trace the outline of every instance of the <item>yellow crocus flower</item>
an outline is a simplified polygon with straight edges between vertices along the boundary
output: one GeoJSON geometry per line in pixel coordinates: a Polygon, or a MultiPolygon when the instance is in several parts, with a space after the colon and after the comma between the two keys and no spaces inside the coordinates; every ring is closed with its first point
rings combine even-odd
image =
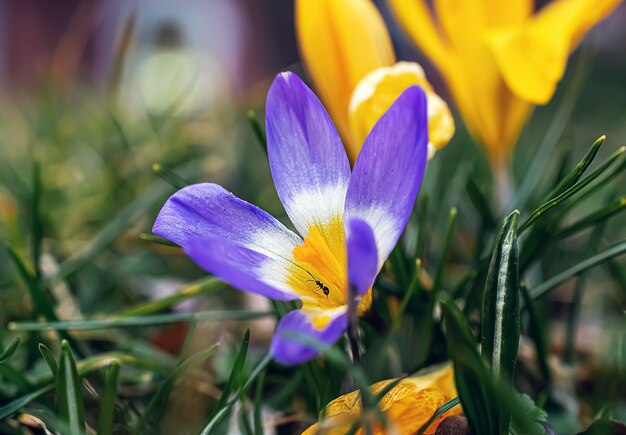
{"type": "Polygon", "coordinates": [[[434,0],[432,11],[426,0],[388,0],[393,13],[412,40],[430,59],[442,74],[463,118],[474,137],[484,145],[494,165],[499,168],[505,163],[534,105],[547,103],[553,96],[557,84],[563,76],[569,54],[576,48],[587,31],[615,8],[620,0],[554,0],[535,13],[533,0],[434,0]]]}
{"type": "Polygon", "coordinates": [[[405,62],[395,63],[395,55],[390,37],[381,15],[371,0],[296,0],[296,28],[300,52],[309,76],[312,80],[322,100],[344,140],[350,160],[354,162],[365,138],[375,123],[396,98],[408,87],[415,84],[423,86],[427,94],[429,113],[429,132],[433,149],[440,148],[448,142],[454,132],[454,123],[446,104],[434,92],[428,83],[419,65],[407,68],[405,62]],[[357,86],[361,90],[355,99],[357,86]]]}
{"type": "MultiPolygon", "coordinates": [[[[438,408],[458,395],[454,383],[454,376],[452,366],[447,364],[423,374],[411,377],[402,380],[381,398],[378,404],[380,410],[386,415],[389,424],[386,430],[371,416],[374,434],[390,434],[407,435],[416,433],[422,425],[426,423],[438,408]]],[[[329,403],[325,409],[325,415],[321,421],[308,428],[302,435],[338,435],[347,433],[355,422],[362,421],[365,416],[361,415],[360,392],[354,391],[338,398],[329,403]]],[[[451,415],[459,414],[462,410],[460,406],[455,406],[432,423],[425,433],[434,434],[437,426],[442,420],[451,415]]],[[[376,383],[371,386],[371,394],[376,395],[394,380],[387,380],[376,383]]],[[[364,430],[360,429],[356,434],[362,434],[364,430]]]]}

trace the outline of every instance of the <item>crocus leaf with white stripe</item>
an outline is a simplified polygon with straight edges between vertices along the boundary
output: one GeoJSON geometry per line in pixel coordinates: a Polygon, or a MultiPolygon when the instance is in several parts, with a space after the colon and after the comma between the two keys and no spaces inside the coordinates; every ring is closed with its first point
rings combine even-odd
{"type": "MultiPolygon", "coordinates": [[[[490,363],[493,375],[497,378],[503,377],[512,382],[520,335],[520,300],[519,263],[517,241],[517,232],[519,212],[516,210],[506,218],[495,244],[487,277],[485,290],[483,295],[482,318],[482,352],[490,363]]],[[[508,417],[504,414],[500,424],[502,433],[508,433],[508,417]]]]}
{"type": "Polygon", "coordinates": [[[294,73],[282,73],[277,76],[269,90],[266,107],[267,152],[271,171],[278,195],[299,235],[288,229],[265,211],[242,200],[215,184],[205,183],[185,187],[173,195],[163,207],[153,227],[153,233],[180,245],[198,265],[237,288],[278,300],[296,300],[301,308],[286,315],[279,322],[270,350],[274,359],[285,364],[300,364],[316,356],[319,350],[294,337],[305,335],[328,345],[334,344],[346,330],[349,302],[355,305],[360,315],[371,306],[371,286],[405,227],[423,179],[427,158],[428,130],[425,92],[417,86],[408,88],[383,115],[367,138],[352,170],[340,138],[328,114],[316,96],[294,73]],[[354,290],[354,300],[348,301],[351,286],[354,290]]]}

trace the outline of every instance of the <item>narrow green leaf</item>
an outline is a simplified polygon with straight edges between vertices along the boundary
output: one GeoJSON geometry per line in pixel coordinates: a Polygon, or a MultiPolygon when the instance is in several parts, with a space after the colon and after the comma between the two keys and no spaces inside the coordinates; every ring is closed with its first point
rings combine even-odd
{"type": "Polygon", "coordinates": [[[220,397],[212,412],[212,417],[220,411],[227,403],[233,390],[240,386],[241,378],[241,373],[244,367],[250,338],[250,330],[248,329],[245,333],[242,343],[234,362],[228,379],[220,397]]]}
{"type": "Polygon", "coordinates": [[[221,421],[228,413],[233,405],[242,397],[254,381],[265,369],[272,359],[271,354],[268,354],[259,362],[246,381],[238,390],[223,408],[212,417],[202,430],[200,435],[210,435],[215,432],[213,431],[221,421]]]}
{"type": "Polygon", "coordinates": [[[69,434],[74,435],[79,435],[83,434],[85,429],[84,410],[84,406],[81,388],[81,382],[79,378],[74,358],[68,342],[64,340],[61,346],[61,354],[58,374],[57,379],[57,394],[59,419],[67,424],[69,434]]]}
{"type": "Polygon", "coordinates": [[[603,143],[604,143],[607,136],[603,135],[594,142],[583,158],[579,161],[575,167],[562,178],[552,191],[548,194],[544,200],[544,202],[562,193],[571,187],[576,183],[593,161],[603,143]]]}
{"type": "Polygon", "coordinates": [[[113,361],[109,367],[106,376],[104,390],[100,403],[100,412],[97,427],[97,435],[109,435],[113,433],[113,427],[115,406],[119,369],[119,364],[117,361],[113,361]]]}
{"type": "Polygon", "coordinates": [[[568,237],[578,232],[603,222],[616,214],[626,210],[626,195],[613,202],[607,206],[600,209],[589,214],[570,225],[556,232],[552,237],[554,240],[568,237]]]}
{"type": "Polygon", "coordinates": [[[549,385],[551,378],[551,371],[548,362],[548,346],[546,341],[545,332],[546,330],[544,321],[537,312],[531,298],[528,290],[525,285],[520,285],[520,291],[524,301],[524,305],[528,314],[528,335],[534,343],[536,351],[538,364],[540,370],[546,382],[546,386],[549,385]]]}
{"type": "Polygon", "coordinates": [[[36,314],[42,315],[48,320],[52,321],[57,319],[56,315],[53,310],[49,299],[43,292],[35,277],[29,272],[25,264],[17,252],[13,248],[9,247],[7,249],[9,256],[13,262],[20,276],[24,282],[29,292],[36,314]]]}
{"type": "Polygon", "coordinates": [[[59,368],[56,359],[53,354],[47,346],[43,343],[39,343],[38,347],[41,354],[45,361],[49,367],[53,375],[56,376],[58,372],[59,368]]]}
{"type": "Polygon", "coordinates": [[[547,294],[551,290],[563,282],[573,277],[590,268],[610,259],[626,253],[626,241],[622,241],[613,245],[601,252],[573,266],[551,278],[530,291],[530,294],[533,300],[539,299],[547,294]]]}
{"type": "MultiPolygon", "coordinates": [[[[490,363],[494,377],[504,376],[512,382],[520,335],[520,304],[519,281],[519,263],[517,241],[517,227],[519,212],[516,210],[507,217],[496,241],[487,277],[482,306],[481,333],[482,353],[490,363]]],[[[508,431],[508,421],[501,421],[501,432],[508,431]]]]}
{"type": "Polygon", "coordinates": [[[224,282],[217,278],[213,277],[208,277],[199,280],[190,284],[183,286],[174,294],[161,298],[144,302],[111,315],[115,317],[127,317],[140,316],[168,309],[174,305],[183,301],[222,290],[225,286],[224,282]]]}
{"type": "Polygon", "coordinates": [[[416,435],[423,435],[424,433],[429,427],[432,423],[449,410],[456,406],[460,403],[460,399],[457,397],[450,400],[438,408],[424,425],[421,426],[416,435]]]}
{"type": "Polygon", "coordinates": [[[40,215],[42,187],[41,176],[41,167],[38,161],[33,161],[32,174],[32,191],[31,214],[32,233],[31,246],[32,261],[35,277],[39,278],[41,274],[39,265],[41,254],[41,245],[43,233],[41,216],[40,215]]]}
{"type": "Polygon", "coordinates": [[[133,431],[134,434],[139,434],[143,432],[145,426],[153,416],[164,404],[176,380],[190,369],[202,363],[214,353],[218,348],[220,344],[215,344],[205,350],[194,354],[183,362],[169,375],[161,386],[153,396],[133,431]]]}
{"type": "Polygon", "coordinates": [[[168,324],[182,322],[207,321],[234,320],[248,320],[274,316],[273,311],[224,310],[226,311],[210,311],[191,313],[173,313],[142,316],[104,319],[84,320],[49,322],[12,322],[8,324],[8,329],[14,331],[37,331],[56,330],[60,331],[73,330],[86,330],[115,328],[138,327],[168,324]]]}
{"type": "Polygon", "coordinates": [[[480,434],[495,434],[500,433],[499,413],[500,411],[496,399],[487,387],[492,377],[476,349],[476,345],[467,319],[460,311],[453,301],[446,297],[441,302],[447,341],[448,352],[454,364],[455,382],[463,409],[473,433],[480,434]]]}
{"type": "Polygon", "coordinates": [[[255,137],[267,155],[267,142],[265,133],[264,133],[258,118],[256,114],[252,109],[247,112],[247,118],[249,122],[255,137]]]}
{"type": "Polygon", "coordinates": [[[254,422],[254,435],[264,435],[263,421],[262,417],[263,399],[263,388],[265,384],[265,376],[266,372],[264,369],[260,374],[257,381],[254,399],[254,408],[253,412],[254,422]]]}
{"type": "Polygon", "coordinates": [[[21,338],[19,337],[13,337],[7,346],[0,354],[0,364],[1,364],[10,358],[14,353],[17,349],[21,343],[21,338]]]}
{"type": "Polygon", "coordinates": [[[193,183],[192,182],[182,177],[167,167],[159,163],[154,163],[152,166],[152,171],[173,187],[177,189],[181,189],[193,183]]]}
{"type": "Polygon", "coordinates": [[[492,210],[488,200],[479,187],[474,179],[470,177],[466,186],[467,190],[468,196],[474,207],[480,215],[484,224],[487,226],[492,228],[496,226],[498,222],[492,210]]]}
{"type": "Polygon", "coordinates": [[[174,247],[180,247],[179,245],[164,238],[150,233],[140,233],[139,238],[148,242],[167,246],[174,247]]]}
{"type": "MultiPolygon", "coordinates": [[[[576,183],[566,190],[557,196],[547,201],[535,210],[531,215],[520,227],[518,231],[520,235],[538,219],[551,209],[555,207],[579,192],[592,182],[602,175],[616,161],[621,158],[626,151],[626,147],[622,146],[611,156],[589,175],[576,183]]],[[[619,164],[616,169],[600,180],[599,183],[606,183],[613,177],[626,168],[625,164],[619,164]]]]}

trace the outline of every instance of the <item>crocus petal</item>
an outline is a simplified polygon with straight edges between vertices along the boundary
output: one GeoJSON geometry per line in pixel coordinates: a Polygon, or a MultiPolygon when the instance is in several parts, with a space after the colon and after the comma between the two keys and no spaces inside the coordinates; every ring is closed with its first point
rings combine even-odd
{"type": "Polygon", "coordinates": [[[363,219],[373,230],[378,250],[378,265],[379,269],[395,245],[404,229],[412,209],[424,175],[427,158],[428,128],[426,110],[426,99],[424,91],[418,87],[409,87],[381,118],[368,136],[355,164],[346,198],[345,219],[358,218],[363,219]]]}
{"type": "Polygon", "coordinates": [[[619,3],[619,0],[556,0],[541,9],[537,15],[520,25],[495,29],[488,34],[486,39],[492,51],[502,75],[508,87],[522,99],[538,104],[545,104],[552,98],[557,84],[564,74],[569,54],[578,44],[583,36],[598,22],[610,14],[619,3]]]}
{"type": "Polygon", "coordinates": [[[429,131],[429,156],[434,155],[435,150],[442,148],[449,142],[455,131],[454,121],[451,113],[447,105],[433,90],[421,66],[414,62],[399,62],[390,67],[381,67],[369,73],[359,82],[352,96],[350,104],[350,124],[353,136],[363,143],[365,139],[377,121],[406,88],[415,85],[421,86],[425,90],[427,98],[429,131]]]}
{"type": "Polygon", "coordinates": [[[320,353],[319,349],[306,343],[301,337],[307,337],[314,341],[321,346],[325,345],[331,346],[339,339],[347,327],[347,313],[345,307],[341,307],[335,310],[325,310],[323,316],[334,316],[329,320],[324,320],[325,325],[321,328],[316,325],[317,320],[303,310],[295,310],[287,314],[280,320],[272,340],[270,352],[275,360],[286,365],[293,365],[305,363],[320,353]]]}
{"type": "MultiPolygon", "coordinates": [[[[378,67],[394,64],[395,56],[391,40],[382,17],[371,0],[297,0],[295,17],[299,49],[309,76],[313,81],[316,89],[345,140],[350,138],[348,124],[348,108],[349,100],[354,88],[361,78],[370,71],[378,67]]],[[[362,144],[357,141],[348,141],[350,157],[354,161],[362,144]]]]}
{"type": "Polygon", "coordinates": [[[372,229],[366,222],[360,219],[354,218],[349,221],[347,229],[348,280],[350,284],[355,290],[356,295],[362,295],[371,287],[378,272],[378,260],[376,243],[372,229]]]}
{"type": "Polygon", "coordinates": [[[255,293],[276,300],[294,300],[300,297],[286,284],[287,273],[282,260],[269,257],[257,251],[238,245],[227,239],[192,239],[186,244],[185,253],[197,264],[210,273],[220,278],[234,287],[251,293],[255,293]]]}
{"type": "Polygon", "coordinates": [[[153,227],[153,233],[165,238],[180,245],[203,267],[239,288],[267,295],[279,299],[294,299],[296,296],[283,275],[293,260],[292,252],[295,246],[302,243],[302,239],[286,228],[272,216],[257,207],[238,198],[217,184],[204,183],[189,186],[182,189],[169,198],[161,210],[153,227]],[[249,281],[237,282],[230,275],[230,267],[236,267],[237,261],[242,261],[238,268],[247,275],[243,280],[253,277],[260,282],[248,287],[249,281]],[[268,286],[274,288],[273,292],[269,290],[268,286]],[[218,258],[220,253],[225,257],[218,258]]]}
{"type": "Polygon", "coordinates": [[[272,85],[267,96],[266,115],[268,154],[271,171],[278,194],[292,222],[302,236],[307,237],[310,226],[317,226],[327,242],[338,237],[327,233],[331,230],[329,224],[341,216],[343,212],[346,192],[350,176],[350,166],[340,139],[327,113],[318,99],[299,77],[291,73],[282,73],[277,76],[272,85]]]}

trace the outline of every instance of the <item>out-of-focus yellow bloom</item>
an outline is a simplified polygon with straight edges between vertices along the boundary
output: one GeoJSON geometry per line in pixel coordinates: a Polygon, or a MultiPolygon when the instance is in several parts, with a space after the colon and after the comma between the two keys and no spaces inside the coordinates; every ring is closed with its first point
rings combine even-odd
{"type": "Polygon", "coordinates": [[[352,95],[349,108],[349,118],[352,137],[356,143],[363,143],[365,139],[378,120],[405,89],[413,85],[420,85],[425,91],[427,96],[429,131],[429,156],[433,155],[435,151],[446,145],[454,134],[455,128],[452,116],[446,103],[436,94],[427,80],[424,72],[419,64],[412,62],[398,62],[393,66],[379,68],[369,73],[359,82],[352,95]]]}
{"type": "MultiPolygon", "coordinates": [[[[446,365],[429,373],[402,380],[379,400],[379,408],[386,416],[390,423],[385,431],[380,425],[372,427],[374,434],[392,434],[405,435],[414,434],[425,423],[440,406],[457,396],[457,392],[454,383],[452,365],[446,365]]],[[[355,391],[339,397],[328,404],[325,409],[326,415],[323,420],[308,428],[302,435],[338,435],[347,433],[353,424],[362,418],[361,412],[360,393],[355,391]]],[[[425,434],[434,434],[438,423],[449,416],[458,414],[462,411],[460,406],[455,406],[430,425],[425,434]]],[[[372,385],[371,391],[374,396],[394,380],[385,380],[372,385]]],[[[362,434],[362,429],[356,433],[362,434]]]]}
{"type": "Polygon", "coordinates": [[[354,162],[368,132],[393,101],[408,87],[415,84],[423,85],[427,91],[431,142],[438,148],[446,144],[454,131],[454,123],[446,105],[432,90],[419,66],[407,67],[407,63],[400,63],[394,67],[395,56],[390,37],[380,14],[371,0],[296,0],[296,27],[300,51],[308,73],[325,105],[344,139],[350,159],[354,162]],[[352,98],[358,84],[366,98],[352,98]],[[359,85],[366,75],[369,82],[359,85]],[[430,114],[431,108],[436,111],[435,117],[430,114]],[[367,74],[372,73],[374,78],[367,74]]]}
{"type": "Polygon", "coordinates": [[[486,148],[494,164],[500,166],[505,162],[518,137],[522,127],[534,105],[547,103],[552,97],[557,85],[564,73],[569,53],[575,49],[586,32],[615,8],[620,0],[554,0],[534,14],[534,0],[434,0],[432,12],[426,0],[388,0],[394,15],[414,42],[431,60],[442,74],[470,131],[486,148]]]}

